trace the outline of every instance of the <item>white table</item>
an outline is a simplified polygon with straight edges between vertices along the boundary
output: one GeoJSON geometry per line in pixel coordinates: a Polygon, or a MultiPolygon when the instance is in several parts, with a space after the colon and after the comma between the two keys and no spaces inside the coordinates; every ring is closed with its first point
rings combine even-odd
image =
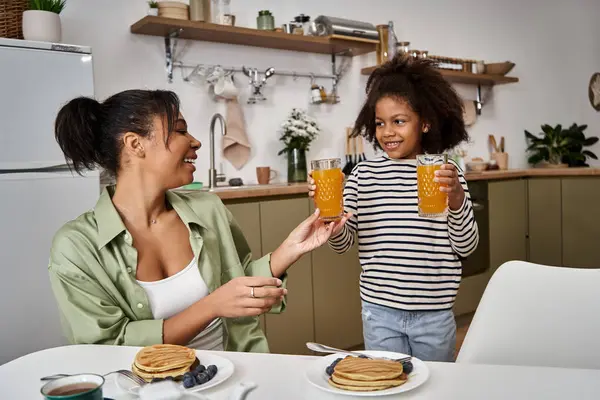
{"type": "MultiPolygon", "coordinates": [[[[591,370],[458,364],[429,362],[430,378],[425,384],[415,390],[402,395],[377,398],[428,399],[484,399],[488,400],[527,399],[600,399],[600,370],[591,370]]],[[[39,399],[40,377],[57,373],[76,373],[87,372],[100,374],[119,369],[129,369],[135,354],[139,349],[135,347],[82,345],[55,348],[34,353],[0,366],[0,399],[39,399]]],[[[257,388],[249,394],[248,400],[351,399],[352,397],[327,393],[312,386],[305,378],[305,372],[318,357],[220,352],[218,354],[231,360],[236,367],[232,377],[218,386],[201,392],[215,400],[226,400],[233,386],[240,381],[252,381],[258,384],[257,388]]],[[[113,376],[107,378],[104,393],[108,397],[116,397],[119,393],[113,376]]]]}

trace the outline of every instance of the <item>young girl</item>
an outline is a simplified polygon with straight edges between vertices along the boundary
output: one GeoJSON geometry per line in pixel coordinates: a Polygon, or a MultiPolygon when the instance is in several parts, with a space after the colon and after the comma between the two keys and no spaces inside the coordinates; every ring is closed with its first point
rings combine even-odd
{"type": "MultiPolygon", "coordinates": [[[[360,292],[362,303],[363,334],[366,349],[394,351],[409,354],[427,361],[453,361],[456,327],[452,309],[461,278],[461,259],[474,251],[478,243],[478,232],[466,182],[461,171],[452,162],[441,167],[435,179],[443,186],[439,188],[448,195],[448,216],[444,218],[423,218],[418,215],[416,156],[423,153],[439,154],[468,139],[462,116],[462,103],[453,89],[435,69],[432,61],[399,56],[373,71],[367,83],[367,98],[355,123],[354,134],[363,134],[376,148],[384,151],[384,156],[362,162],[355,167],[348,178],[344,191],[345,210],[349,219],[346,225],[335,230],[328,243],[335,252],[343,253],[352,247],[357,233],[361,267],[360,292]]],[[[314,195],[314,182],[311,177],[311,196],[314,195]]]]}

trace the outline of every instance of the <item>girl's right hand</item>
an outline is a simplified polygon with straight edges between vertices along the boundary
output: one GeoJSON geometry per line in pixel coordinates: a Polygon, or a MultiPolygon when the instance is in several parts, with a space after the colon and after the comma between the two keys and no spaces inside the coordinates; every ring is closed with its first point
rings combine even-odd
{"type": "Polygon", "coordinates": [[[257,316],[269,312],[272,307],[277,303],[281,302],[287,293],[287,289],[281,288],[282,280],[272,277],[255,277],[246,276],[233,279],[217,289],[207,297],[211,302],[216,317],[232,318],[248,316],[257,316]]]}
{"type": "Polygon", "coordinates": [[[308,178],[309,192],[309,197],[314,198],[315,193],[316,189],[316,185],[314,180],[312,177],[312,172],[311,170],[308,174],[308,178]]]}

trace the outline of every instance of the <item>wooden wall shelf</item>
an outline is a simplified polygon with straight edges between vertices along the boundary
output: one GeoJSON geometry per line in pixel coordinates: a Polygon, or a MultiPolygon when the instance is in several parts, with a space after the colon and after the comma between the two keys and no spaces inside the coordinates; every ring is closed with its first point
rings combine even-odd
{"type": "MultiPolygon", "coordinates": [[[[454,83],[471,84],[476,85],[491,86],[501,84],[515,83],[519,82],[519,78],[499,75],[475,74],[467,72],[439,69],[440,73],[449,81],[454,83]]],[[[368,67],[361,70],[361,75],[369,75],[374,71],[376,67],[368,67]]]]}
{"type": "Polygon", "coordinates": [[[366,40],[351,40],[334,36],[322,37],[295,35],[278,32],[239,27],[235,27],[208,23],[151,16],[146,16],[129,27],[132,33],[156,36],[166,37],[175,32],[179,31],[178,38],[240,45],[322,54],[342,54],[352,56],[361,55],[375,51],[377,42],[366,40]]]}

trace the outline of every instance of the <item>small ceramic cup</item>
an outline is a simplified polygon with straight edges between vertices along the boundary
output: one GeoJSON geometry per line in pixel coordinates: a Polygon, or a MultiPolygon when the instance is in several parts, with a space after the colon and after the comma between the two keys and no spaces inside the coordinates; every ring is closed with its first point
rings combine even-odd
{"type": "Polygon", "coordinates": [[[59,378],[46,383],[41,389],[41,394],[48,400],[103,400],[103,387],[105,380],[102,376],[94,374],[78,374],[70,376],[59,378]]]}
{"type": "Polygon", "coordinates": [[[226,75],[217,81],[214,86],[214,91],[215,95],[221,97],[225,99],[232,99],[238,96],[239,92],[237,88],[234,83],[232,75],[226,75]]]}

